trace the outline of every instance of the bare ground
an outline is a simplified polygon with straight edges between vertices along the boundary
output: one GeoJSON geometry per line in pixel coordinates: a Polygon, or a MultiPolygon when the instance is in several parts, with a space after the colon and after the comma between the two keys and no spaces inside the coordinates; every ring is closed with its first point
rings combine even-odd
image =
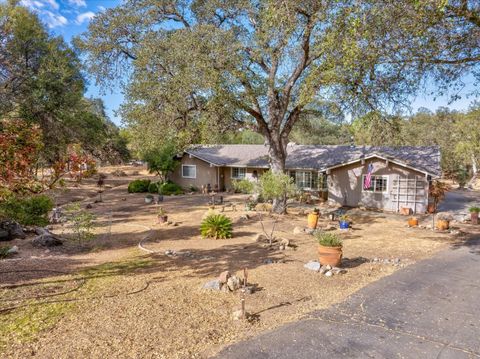
{"type": "MultiPolygon", "coordinates": [[[[234,220],[234,238],[226,240],[200,239],[198,228],[202,217],[208,209],[208,198],[199,194],[164,198],[163,206],[177,226],[162,226],[156,223],[157,205],[145,205],[143,195],[126,193],[126,184],[132,177],[113,178],[109,176],[103,202],[94,204],[91,211],[97,215],[97,238],[90,243],[80,245],[72,241],[63,247],[47,252],[32,247],[27,240],[15,242],[20,248],[19,259],[0,261],[0,351],[4,357],[73,358],[83,357],[98,358],[112,357],[131,358],[201,358],[215,354],[222,346],[300,318],[313,310],[327,307],[344,299],[365,285],[454,244],[459,238],[425,229],[406,227],[406,218],[396,215],[353,210],[349,213],[354,222],[353,229],[346,232],[337,231],[344,239],[344,266],[348,273],[328,278],[307,270],[302,265],[317,257],[317,245],[311,235],[292,235],[294,226],[306,226],[306,215],[298,215],[299,208],[293,209],[278,222],[276,236],[291,239],[297,249],[285,251],[273,250],[251,240],[254,235],[261,232],[260,215],[249,211],[250,219],[240,219],[247,212],[226,210],[225,214],[234,220]],[[258,291],[246,297],[246,307],[251,316],[248,322],[232,320],[232,312],[240,307],[240,294],[207,291],[200,288],[207,281],[213,279],[224,269],[243,277],[243,268],[247,268],[249,282],[258,285],[258,291]],[[376,258],[400,258],[401,266],[371,263],[376,258]],[[154,252],[149,254],[136,247],[143,238],[144,247],[154,252]],[[164,253],[168,249],[177,251],[181,255],[167,257],[164,253]],[[266,264],[265,259],[272,259],[274,264],[266,264]]],[[[82,204],[91,203],[97,194],[94,181],[90,180],[57,196],[60,204],[76,199],[83,200],[82,204]]],[[[241,203],[245,197],[228,195],[225,200],[241,203]]],[[[56,225],[56,233],[69,233],[69,227],[56,225]]],[[[266,228],[271,226],[272,220],[263,213],[266,228]]],[[[328,219],[321,219],[320,227],[329,224],[328,219]]]]}

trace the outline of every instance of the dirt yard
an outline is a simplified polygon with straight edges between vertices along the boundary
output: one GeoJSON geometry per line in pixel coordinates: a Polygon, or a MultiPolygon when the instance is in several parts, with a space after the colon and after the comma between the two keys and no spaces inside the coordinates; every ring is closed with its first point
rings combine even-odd
{"type": "MultiPolygon", "coordinates": [[[[101,169],[108,174],[102,203],[93,203],[98,195],[94,180],[87,180],[82,184],[56,193],[56,201],[60,205],[77,200],[84,206],[91,204],[91,212],[96,215],[96,238],[87,244],[71,241],[50,250],[33,248],[28,240],[14,240],[20,251],[16,258],[0,261],[0,352],[2,357],[15,358],[33,357],[44,358],[204,358],[215,354],[221,347],[305,316],[311,311],[327,307],[344,299],[362,287],[453,244],[459,236],[406,226],[406,218],[396,215],[354,210],[347,212],[353,221],[353,228],[346,232],[335,230],[344,240],[344,267],[348,272],[328,278],[304,268],[304,264],[317,258],[317,244],[310,234],[293,234],[294,227],[306,227],[306,215],[298,213],[303,209],[297,205],[278,221],[275,236],[290,239],[296,249],[280,251],[277,246],[272,249],[251,239],[262,231],[261,218],[268,230],[274,221],[266,213],[244,212],[243,195],[224,195],[226,201],[239,203],[237,212],[228,207],[224,213],[234,221],[234,237],[226,240],[200,239],[199,226],[202,218],[209,209],[207,196],[196,194],[166,197],[161,206],[165,208],[170,220],[178,225],[159,225],[156,218],[157,206],[144,204],[144,194],[128,194],[126,188],[130,180],[147,176],[143,169],[125,167],[126,177],[112,177],[113,168],[101,169]],[[249,321],[234,320],[231,313],[240,308],[240,294],[201,289],[203,285],[226,269],[242,278],[244,267],[248,272],[248,282],[257,285],[257,290],[246,297],[246,310],[250,314],[249,321]],[[401,260],[397,265],[373,262],[373,258],[401,260]]],[[[53,231],[59,234],[69,234],[68,225],[54,225],[53,231]]],[[[319,228],[334,225],[325,216],[320,219],[319,228]]],[[[421,224],[429,224],[429,217],[421,217],[421,224]]]]}

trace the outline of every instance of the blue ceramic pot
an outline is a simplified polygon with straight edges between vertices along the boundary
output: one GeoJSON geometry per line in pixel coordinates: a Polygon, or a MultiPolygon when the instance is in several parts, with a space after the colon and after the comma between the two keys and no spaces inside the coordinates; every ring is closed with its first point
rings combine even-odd
{"type": "Polygon", "coordinates": [[[349,223],[348,221],[340,220],[339,223],[340,229],[348,229],[349,227],[349,223]]]}

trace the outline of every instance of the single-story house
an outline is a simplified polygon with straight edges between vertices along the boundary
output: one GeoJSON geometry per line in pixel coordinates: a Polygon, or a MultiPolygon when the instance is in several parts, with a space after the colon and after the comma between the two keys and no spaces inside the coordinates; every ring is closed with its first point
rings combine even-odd
{"type": "MultiPolygon", "coordinates": [[[[330,203],[353,207],[360,206],[398,212],[401,207],[410,207],[414,213],[421,213],[426,211],[429,203],[428,192],[431,181],[441,176],[439,148],[435,146],[427,147],[383,147],[338,145],[334,146],[322,145],[305,145],[289,144],[287,148],[286,169],[298,187],[303,190],[324,193],[330,203]]],[[[171,176],[172,180],[184,187],[194,186],[198,188],[209,184],[213,190],[222,191],[232,189],[232,180],[248,179],[255,182],[261,174],[269,169],[267,147],[263,145],[199,145],[193,146],[179,156],[181,163],[171,176]]]]}

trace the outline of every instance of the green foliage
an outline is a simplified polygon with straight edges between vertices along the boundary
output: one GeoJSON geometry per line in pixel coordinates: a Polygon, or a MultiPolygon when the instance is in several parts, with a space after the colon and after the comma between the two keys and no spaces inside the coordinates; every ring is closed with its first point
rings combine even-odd
{"type": "Polygon", "coordinates": [[[166,182],[162,184],[161,183],[159,193],[163,194],[164,195],[180,195],[184,193],[183,189],[178,184],[171,182],[166,182]]]}
{"type": "Polygon", "coordinates": [[[11,195],[0,203],[0,215],[7,218],[14,220],[24,225],[31,225],[44,226],[48,224],[48,213],[53,207],[53,203],[50,197],[43,195],[39,195],[27,197],[22,197],[11,195]]]}
{"type": "Polygon", "coordinates": [[[6,258],[7,257],[9,253],[7,252],[9,251],[11,247],[7,246],[4,246],[0,247],[0,259],[6,258]]]}
{"type": "Polygon", "coordinates": [[[326,247],[341,247],[342,245],[342,241],[336,234],[324,232],[315,232],[315,237],[319,244],[326,247]]]}
{"type": "Polygon", "coordinates": [[[69,205],[65,208],[68,219],[72,226],[75,238],[80,242],[93,239],[95,236],[93,232],[95,216],[86,210],[82,209],[78,203],[74,203],[69,205]]]}
{"type": "Polygon", "coordinates": [[[143,159],[147,164],[148,168],[151,173],[155,173],[160,176],[161,180],[163,181],[167,179],[170,172],[174,171],[179,164],[179,160],[174,159],[178,152],[174,144],[169,143],[157,148],[149,150],[144,154],[143,159]]]}
{"type": "Polygon", "coordinates": [[[229,218],[224,215],[220,214],[209,214],[202,222],[200,228],[201,235],[205,238],[224,239],[232,237],[232,222],[229,218]]]}
{"type": "Polygon", "coordinates": [[[131,193],[144,193],[149,191],[149,188],[151,181],[146,179],[139,179],[133,181],[129,183],[128,188],[128,192],[131,193]]]}
{"type": "Polygon", "coordinates": [[[279,198],[288,198],[295,197],[298,190],[294,183],[292,178],[288,175],[283,173],[275,173],[272,171],[268,171],[259,177],[259,189],[261,197],[266,200],[271,200],[279,198]]]}
{"type": "Polygon", "coordinates": [[[480,211],[480,207],[476,206],[473,206],[469,208],[469,212],[472,213],[479,213],[480,211]]]}
{"type": "Polygon", "coordinates": [[[235,192],[237,192],[247,194],[252,194],[254,191],[255,187],[255,183],[247,179],[243,179],[241,180],[232,180],[232,186],[235,192]]]}
{"type": "Polygon", "coordinates": [[[161,185],[160,182],[151,182],[148,187],[148,192],[152,194],[160,193],[159,192],[159,186],[161,185]]]}

